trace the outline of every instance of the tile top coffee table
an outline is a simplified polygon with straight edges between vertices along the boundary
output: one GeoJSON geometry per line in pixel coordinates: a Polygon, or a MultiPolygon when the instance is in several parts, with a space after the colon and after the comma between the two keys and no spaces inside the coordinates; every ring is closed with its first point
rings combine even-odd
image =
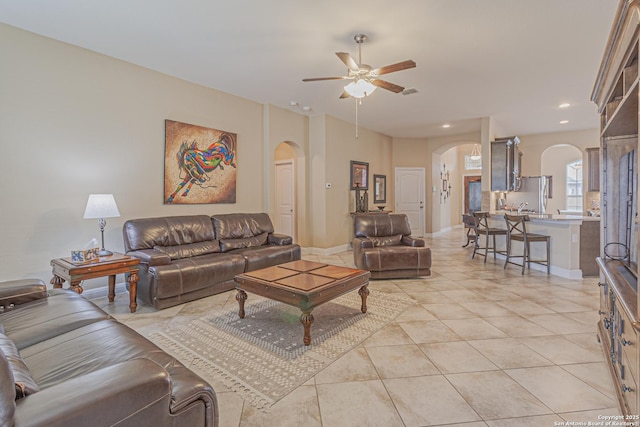
{"type": "Polygon", "coordinates": [[[358,292],[362,300],[361,311],[366,314],[366,299],[369,294],[368,285],[370,275],[369,271],[326,264],[303,260],[299,260],[242,274],[235,276],[236,299],[239,305],[239,317],[243,319],[245,315],[244,306],[248,292],[297,307],[302,311],[300,320],[304,328],[304,344],[308,346],[311,342],[310,329],[314,319],[311,313],[314,308],[344,294],[359,288],[358,292]]]}

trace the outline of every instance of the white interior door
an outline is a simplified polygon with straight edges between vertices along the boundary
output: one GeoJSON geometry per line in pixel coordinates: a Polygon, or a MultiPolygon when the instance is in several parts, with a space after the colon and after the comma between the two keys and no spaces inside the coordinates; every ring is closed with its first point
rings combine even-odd
{"type": "Polygon", "coordinates": [[[425,194],[424,188],[425,178],[425,168],[395,168],[395,212],[406,214],[409,220],[413,237],[424,237],[425,212],[424,206],[425,194]]]}
{"type": "Polygon", "coordinates": [[[277,217],[274,225],[276,232],[291,236],[295,239],[295,195],[294,172],[294,165],[292,160],[287,160],[283,161],[279,161],[275,163],[275,197],[277,217]]]}

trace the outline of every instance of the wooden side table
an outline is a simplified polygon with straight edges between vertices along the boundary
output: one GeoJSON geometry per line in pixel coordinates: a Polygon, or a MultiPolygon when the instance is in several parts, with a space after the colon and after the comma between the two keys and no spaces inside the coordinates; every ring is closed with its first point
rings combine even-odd
{"type": "Polygon", "coordinates": [[[113,302],[115,297],[115,279],[117,274],[130,273],[128,280],[129,284],[130,300],[130,309],[131,313],[135,313],[137,306],[136,300],[137,296],[138,269],[139,259],[114,252],[112,256],[102,257],[93,262],[73,263],[70,258],[61,258],[51,260],[50,264],[52,267],[53,277],[50,282],[54,288],[62,288],[65,281],[69,281],[70,289],[80,294],[84,291],[80,284],[83,280],[103,277],[108,275],[108,296],[109,302],[113,302]]]}

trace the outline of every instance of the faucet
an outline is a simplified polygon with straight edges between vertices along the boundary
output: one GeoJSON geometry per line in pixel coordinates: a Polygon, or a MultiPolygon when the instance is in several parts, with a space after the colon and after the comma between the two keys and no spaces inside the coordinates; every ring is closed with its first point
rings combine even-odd
{"type": "Polygon", "coordinates": [[[521,215],[521,213],[523,209],[527,204],[528,206],[528,202],[523,202],[519,204],[517,209],[518,215],[521,215]]]}

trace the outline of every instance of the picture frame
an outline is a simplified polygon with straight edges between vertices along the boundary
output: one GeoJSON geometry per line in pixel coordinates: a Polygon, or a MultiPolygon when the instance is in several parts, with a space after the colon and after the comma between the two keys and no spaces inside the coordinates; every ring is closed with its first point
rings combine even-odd
{"type": "Polygon", "coordinates": [[[364,190],[368,190],[368,179],[369,163],[365,162],[355,161],[351,160],[350,163],[350,189],[353,190],[359,189],[364,190]]]}
{"type": "Polygon", "coordinates": [[[374,204],[381,203],[386,203],[386,175],[373,174],[374,182],[374,204]]]}

